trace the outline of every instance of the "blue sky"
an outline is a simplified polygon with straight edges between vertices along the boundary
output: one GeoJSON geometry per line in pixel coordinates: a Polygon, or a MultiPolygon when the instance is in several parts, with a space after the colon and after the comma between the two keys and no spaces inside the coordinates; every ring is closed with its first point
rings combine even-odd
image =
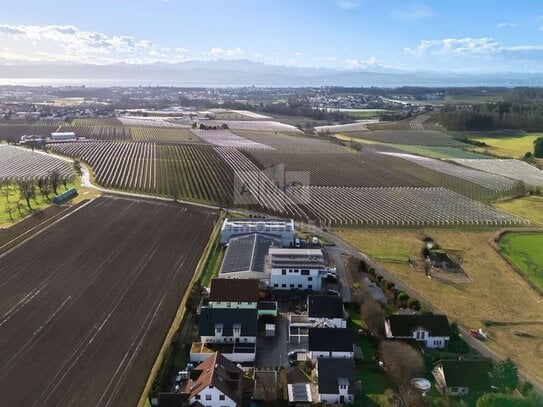
{"type": "Polygon", "coordinates": [[[195,1],[173,0],[99,0],[89,1],[3,0],[0,18],[0,58],[5,64],[17,61],[76,61],[102,64],[116,62],[139,63],[245,58],[272,64],[348,69],[378,66],[422,70],[543,72],[543,1],[525,0],[521,2],[489,0],[436,0],[432,1],[386,0],[274,0],[201,0],[195,1]]]}

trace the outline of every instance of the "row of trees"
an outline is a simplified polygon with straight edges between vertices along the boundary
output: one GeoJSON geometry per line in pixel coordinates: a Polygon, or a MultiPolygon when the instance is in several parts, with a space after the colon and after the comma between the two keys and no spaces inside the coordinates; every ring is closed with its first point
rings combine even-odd
{"type": "Polygon", "coordinates": [[[439,115],[439,122],[451,131],[489,131],[501,129],[509,129],[533,131],[543,131],[543,103],[528,103],[499,102],[497,103],[487,103],[468,106],[446,106],[441,109],[439,115]]]}

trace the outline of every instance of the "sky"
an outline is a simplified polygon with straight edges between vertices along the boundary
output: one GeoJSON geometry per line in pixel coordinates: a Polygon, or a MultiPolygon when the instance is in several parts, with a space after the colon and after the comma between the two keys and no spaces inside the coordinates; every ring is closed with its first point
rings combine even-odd
{"type": "Polygon", "coordinates": [[[387,68],[434,71],[489,72],[543,72],[543,0],[423,0],[419,1],[401,0],[131,0],[3,0],[0,15],[0,63],[9,64],[22,61],[37,62],[75,62],[99,64],[119,63],[171,63],[195,60],[246,59],[275,65],[343,69],[378,69],[387,68]]]}

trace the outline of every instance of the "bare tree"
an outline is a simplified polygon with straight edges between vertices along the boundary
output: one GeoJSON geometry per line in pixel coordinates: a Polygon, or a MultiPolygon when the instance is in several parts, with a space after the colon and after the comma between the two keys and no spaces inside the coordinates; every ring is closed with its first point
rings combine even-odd
{"type": "Polygon", "coordinates": [[[370,330],[376,335],[380,337],[384,337],[384,326],[385,312],[381,305],[376,301],[372,299],[368,299],[364,301],[360,307],[360,314],[361,318],[366,324],[369,330],[370,330]]]}
{"type": "Polygon", "coordinates": [[[39,189],[43,197],[48,198],[48,196],[51,191],[51,186],[49,178],[44,178],[39,180],[39,189]]]}
{"type": "Polygon", "coordinates": [[[32,208],[30,204],[30,199],[35,199],[36,195],[36,187],[33,181],[19,181],[18,184],[21,198],[25,200],[29,209],[32,210],[32,208]]]}
{"type": "Polygon", "coordinates": [[[398,341],[382,341],[379,347],[379,356],[391,380],[396,383],[405,405],[409,407],[414,406],[419,406],[423,404],[421,394],[412,386],[410,382],[412,378],[421,376],[424,372],[424,362],[420,353],[409,345],[398,341]]]}
{"type": "Polygon", "coordinates": [[[59,186],[61,181],[61,177],[60,173],[58,169],[55,169],[50,172],[49,177],[50,183],[54,194],[57,195],[57,189],[59,186]]]}
{"type": "Polygon", "coordinates": [[[8,213],[11,223],[12,222],[14,221],[12,214],[16,209],[15,208],[10,206],[6,206],[5,211],[7,213],[8,213]]]}

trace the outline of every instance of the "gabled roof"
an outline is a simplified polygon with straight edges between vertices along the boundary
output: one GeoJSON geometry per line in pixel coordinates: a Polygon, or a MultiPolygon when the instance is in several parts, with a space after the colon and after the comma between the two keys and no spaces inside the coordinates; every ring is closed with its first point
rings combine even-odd
{"type": "Polygon", "coordinates": [[[218,352],[214,353],[191,371],[190,379],[187,382],[184,392],[189,394],[188,398],[191,399],[211,384],[227,396],[240,405],[242,397],[243,387],[243,379],[244,375],[243,371],[225,357],[218,352]]]}
{"type": "Polygon", "coordinates": [[[412,336],[413,332],[418,328],[423,328],[428,331],[429,331],[432,336],[441,337],[450,336],[450,330],[448,318],[444,315],[423,314],[421,315],[392,315],[387,318],[389,322],[393,337],[401,337],[412,336]]]}
{"type": "Polygon", "coordinates": [[[237,237],[231,238],[227,247],[220,271],[220,275],[227,275],[231,273],[248,272],[255,272],[264,273],[265,269],[265,262],[266,256],[270,247],[282,247],[281,239],[265,234],[253,233],[237,237]]]}
{"type": "Polygon", "coordinates": [[[260,293],[259,292],[259,281],[255,279],[224,279],[214,278],[211,282],[211,290],[209,300],[213,302],[258,302],[260,293]]]}
{"type": "Polygon", "coordinates": [[[440,360],[433,365],[437,367],[442,366],[447,387],[469,387],[471,391],[475,391],[479,390],[483,391],[490,390],[490,383],[488,373],[492,366],[492,362],[485,359],[478,360],[440,360]]]}
{"type": "Polygon", "coordinates": [[[348,328],[308,328],[308,347],[309,351],[324,351],[347,352],[353,352],[355,338],[353,329],[348,328]]]}
{"type": "Polygon", "coordinates": [[[308,303],[308,316],[311,318],[344,318],[344,313],[343,302],[342,298],[336,295],[309,295],[307,299],[308,303]]]}
{"type": "Polygon", "coordinates": [[[222,336],[233,336],[233,325],[239,324],[241,328],[241,336],[257,336],[257,321],[258,317],[256,309],[243,309],[227,308],[225,309],[202,307],[199,322],[200,336],[215,336],[215,326],[218,324],[222,324],[222,336]]]}
{"type": "Polygon", "coordinates": [[[347,384],[350,386],[349,390],[351,395],[354,391],[355,371],[354,361],[351,359],[321,358],[317,360],[318,390],[319,394],[339,394],[339,383],[343,384],[347,384]]]}

